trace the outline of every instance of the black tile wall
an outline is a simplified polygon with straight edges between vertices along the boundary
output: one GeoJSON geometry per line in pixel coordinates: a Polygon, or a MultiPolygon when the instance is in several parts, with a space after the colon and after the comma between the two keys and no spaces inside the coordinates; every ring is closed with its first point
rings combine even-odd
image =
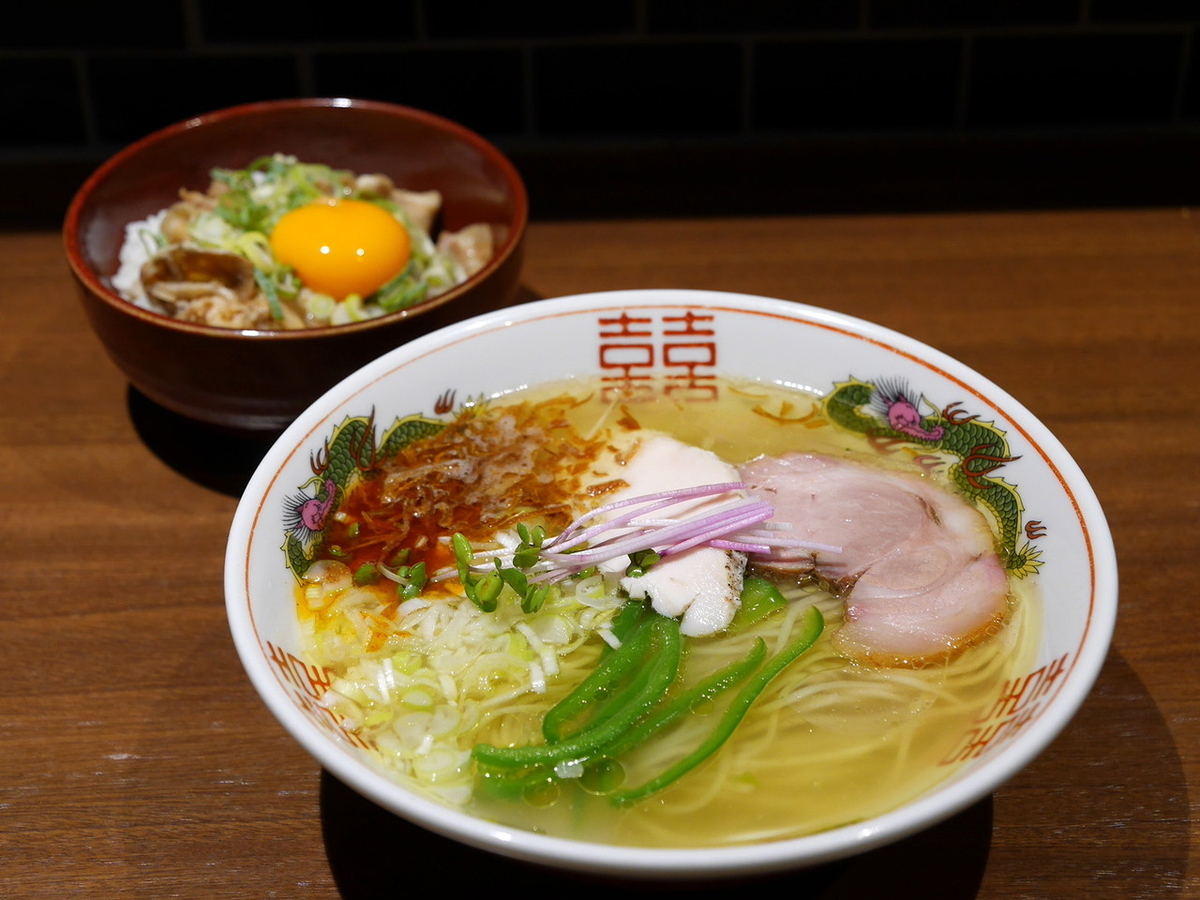
{"type": "Polygon", "coordinates": [[[529,182],[535,216],[876,209],[993,204],[1183,203],[1200,198],[1200,119],[1199,0],[739,0],[735,3],[701,3],[694,0],[589,0],[552,4],[499,4],[491,0],[392,0],[387,4],[341,3],[336,16],[280,15],[278,6],[233,0],[126,0],[121,4],[32,4],[24,8],[27,21],[0,34],[0,177],[27,188],[0,199],[0,225],[55,221],[81,178],[113,151],[160,126],[230,104],[292,95],[356,96],[414,105],[451,117],[491,138],[513,157],[529,182]],[[783,184],[801,164],[830,173],[819,191],[792,192],[783,184]],[[721,170],[720,188],[698,192],[697,184],[714,184],[713,168],[721,170]]]}
{"type": "Polygon", "coordinates": [[[1194,22],[1200,18],[1200,0],[1090,0],[1089,10],[1091,19],[1096,22],[1139,23],[1194,22]]]}
{"type": "Polygon", "coordinates": [[[648,43],[561,45],[537,48],[531,56],[535,79],[533,90],[534,125],[539,133],[551,137],[606,139],[643,137],[735,135],[740,132],[743,89],[743,46],[733,42],[648,43]]]}
{"type": "Polygon", "coordinates": [[[764,35],[815,30],[854,29],[860,22],[862,4],[857,0],[744,0],[734,3],[707,3],[694,0],[648,0],[646,22],[649,33],[656,34],[742,34],[764,35]]]}
{"type": "Polygon", "coordinates": [[[864,40],[824,40],[761,42],[754,51],[752,107],[754,128],[768,131],[815,132],[951,131],[956,125],[964,50],[962,41],[937,37],[864,40]]]}
{"type": "MultiPolygon", "coordinates": [[[[1186,67],[1186,83],[1182,93],[1182,99],[1180,115],[1183,121],[1195,125],[1200,123],[1200,65],[1194,62],[1186,67]]],[[[1194,28],[1190,37],[1190,43],[1194,46],[1200,35],[1194,28]]]]}
{"type": "Polygon", "coordinates": [[[198,5],[198,17],[201,40],[211,44],[255,44],[284,45],[297,43],[326,44],[412,40],[416,35],[415,0],[390,0],[385,4],[339,3],[336,14],[312,15],[299,6],[286,13],[277,3],[248,3],[243,0],[206,0],[198,5]]]}
{"type": "Polygon", "coordinates": [[[313,93],[319,96],[363,97],[434,111],[493,139],[523,135],[527,130],[527,111],[523,88],[524,54],[518,49],[506,46],[451,46],[403,50],[323,52],[312,55],[313,93]]]}
{"type": "Polygon", "coordinates": [[[21,150],[49,145],[68,146],[86,146],[89,135],[85,126],[79,76],[76,65],[72,60],[63,58],[0,58],[0,139],[6,147],[21,150]]]}
{"type": "Polygon", "coordinates": [[[0,51],[10,50],[93,51],[139,49],[183,49],[186,44],[186,3],[157,0],[122,0],[118,12],[113,4],[77,0],[68,4],[48,2],[20,4],[20,17],[10,13],[0,35],[0,51]]]}
{"type": "Polygon", "coordinates": [[[1184,35],[1176,33],[1103,33],[981,37],[974,41],[971,60],[969,121],[971,125],[1008,127],[1166,125],[1171,122],[1183,61],[1184,35]]]}
{"type": "Polygon", "coordinates": [[[493,0],[428,0],[422,7],[422,24],[424,33],[432,40],[457,39],[497,40],[560,37],[635,35],[637,27],[637,0],[602,0],[598,2],[504,3],[493,0]]]}
{"type": "Polygon", "coordinates": [[[208,110],[270,97],[295,96],[299,86],[295,60],[288,54],[256,54],[249,55],[106,55],[92,60],[89,66],[89,89],[94,108],[96,138],[104,144],[127,144],[151,131],[208,110]]]}
{"type": "Polygon", "coordinates": [[[961,0],[873,0],[870,4],[870,24],[876,27],[917,27],[945,29],[971,27],[1022,27],[1069,24],[1079,21],[1081,10],[1077,0],[961,0]]]}

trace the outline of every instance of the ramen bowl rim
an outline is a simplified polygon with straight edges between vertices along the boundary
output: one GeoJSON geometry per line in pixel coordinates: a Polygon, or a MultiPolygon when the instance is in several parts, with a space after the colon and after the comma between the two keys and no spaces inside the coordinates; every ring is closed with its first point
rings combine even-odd
{"type": "Polygon", "coordinates": [[[1020,403],[978,372],[937,350],[891,329],[841,313],[790,301],[722,291],[649,289],[593,292],[536,301],[452,324],[419,338],[362,367],[318,400],[281,436],[252,479],[231,527],[225,574],[230,625],[241,660],[264,701],[290,734],[333,775],[377,804],[433,832],[492,853],[567,870],[625,878],[678,879],[754,875],[808,867],[856,855],[922,831],[976,803],[1021,771],[1053,741],[1080,708],[1095,682],[1110,645],[1117,612],[1116,558],[1106,519],[1087,479],[1059,440],[1020,403]],[[249,509],[267,495],[268,483],[283,462],[278,455],[301,444],[319,421],[326,420],[359,387],[381,376],[399,360],[415,358],[466,337],[544,315],[578,313],[619,303],[662,306],[664,296],[684,296],[737,311],[764,311],[833,325],[901,349],[966,379],[973,388],[1020,418],[1022,426],[1034,429],[1039,444],[1050,452],[1078,505],[1080,520],[1087,522],[1093,553],[1094,604],[1073,668],[1050,706],[997,754],[893,810],[864,821],[797,838],[725,847],[693,849],[627,847],[542,835],[497,824],[421,797],[351,756],[308,721],[272,683],[272,676],[244,613],[249,509]]]}

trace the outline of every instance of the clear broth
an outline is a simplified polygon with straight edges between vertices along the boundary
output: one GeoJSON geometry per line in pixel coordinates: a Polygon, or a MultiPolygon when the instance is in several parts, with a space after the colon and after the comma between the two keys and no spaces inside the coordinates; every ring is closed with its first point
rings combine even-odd
{"type": "MultiPolygon", "coordinates": [[[[839,656],[829,638],[842,618],[842,602],[822,588],[787,577],[771,576],[793,603],[792,613],[813,602],[826,616],[826,630],[818,644],[773,682],[718,754],[666,790],[631,808],[615,808],[604,799],[568,782],[562,790],[499,802],[476,792],[465,809],[506,825],[568,838],[641,847],[715,847],[797,837],[868,819],[898,807],[948,778],[957,768],[955,748],[992,706],[1004,682],[1033,657],[1038,607],[1027,580],[1012,579],[1011,613],[1000,631],[944,663],[917,669],[884,667],[839,656]]],[[[710,450],[735,465],[761,455],[806,451],[873,461],[880,465],[909,468],[901,453],[884,463],[862,437],[840,430],[822,416],[820,397],[794,389],[722,380],[714,401],[674,400],[659,393],[644,397],[607,397],[594,384],[553,385],[491,401],[498,410],[507,402],[532,401],[569,391],[583,399],[571,414],[574,427],[584,436],[635,423],[710,450]]],[[[742,655],[756,636],[764,637],[771,652],[785,640],[795,615],[781,614],[742,634],[689,639],[685,667],[690,682],[742,655]]],[[[716,721],[719,705],[690,716],[673,734],[622,759],[628,785],[641,783],[699,742],[716,721]]],[[[537,743],[539,715],[522,714],[491,719],[475,741],[537,743]]],[[[601,643],[597,637],[575,653],[563,670],[585,675],[599,656],[601,643]]],[[[540,698],[523,698],[548,709],[574,685],[565,675],[540,698]]]]}

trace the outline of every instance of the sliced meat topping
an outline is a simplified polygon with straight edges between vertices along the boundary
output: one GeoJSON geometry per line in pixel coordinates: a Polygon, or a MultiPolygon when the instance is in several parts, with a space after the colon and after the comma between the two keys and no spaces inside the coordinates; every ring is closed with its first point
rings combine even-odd
{"type": "MultiPolygon", "coordinates": [[[[706,546],[699,546],[656,562],[645,574],[623,578],[621,584],[633,598],[649,598],[654,609],[662,615],[681,618],[681,633],[693,636],[713,633],[727,627],[739,606],[745,563],[745,554],[706,546]]],[[[606,503],[658,492],[711,484],[721,484],[739,481],[737,470],[709,451],[683,443],[666,435],[654,434],[641,441],[616,472],[624,484],[617,492],[605,497],[606,503]]],[[[681,502],[655,513],[655,518],[671,518],[715,508],[737,494],[730,492],[719,496],[681,502]]],[[[620,571],[628,566],[628,557],[622,557],[604,565],[610,571],[620,571]]]]}
{"type": "Polygon", "coordinates": [[[850,460],[812,454],[794,453],[752,460],[740,470],[750,492],[775,505],[774,521],[790,525],[795,536],[839,547],[841,552],[777,552],[754,561],[778,570],[817,576],[846,598],[846,620],[834,638],[846,653],[883,662],[917,664],[941,659],[989,634],[1006,615],[1009,585],[986,519],[973,505],[927,478],[850,460]]]}

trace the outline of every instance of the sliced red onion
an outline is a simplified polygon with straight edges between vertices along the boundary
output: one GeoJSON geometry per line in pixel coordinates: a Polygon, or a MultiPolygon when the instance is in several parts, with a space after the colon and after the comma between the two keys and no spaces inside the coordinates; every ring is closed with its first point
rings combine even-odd
{"type": "Polygon", "coordinates": [[[530,583],[555,582],[604,562],[648,550],[655,550],[663,558],[703,545],[763,556],[779,549],[839,553],[842,548],[789,536],[790,524],[770,521],[775,509],[771,503],[740,496],[718,508],[679,517],[655,517],[651,514],[685,500],[713,496],[743,490],[745,483],[734,482],[703,485],[642,495],[606,504],[584,513],[542,547],[539,560],[529,573],[530,583]],[[605,520],[588,525],[601,516],[605,520]]]}
{"type": "Polygon", "coordinates": [[[592,537],[628,525],[635,520],[651,512],[671,506],[683,500],[720,494],[745,489],[745,483],[736,482],[705,485],[689,488],[683,488],[643,495],[603,505],[584,513],[546,545],[544,549],[556,548],[563,550],[589,542],[592,537]],[[602,523],[583,529],[584,524],[599,516],[609,517],[602,523]]]}

